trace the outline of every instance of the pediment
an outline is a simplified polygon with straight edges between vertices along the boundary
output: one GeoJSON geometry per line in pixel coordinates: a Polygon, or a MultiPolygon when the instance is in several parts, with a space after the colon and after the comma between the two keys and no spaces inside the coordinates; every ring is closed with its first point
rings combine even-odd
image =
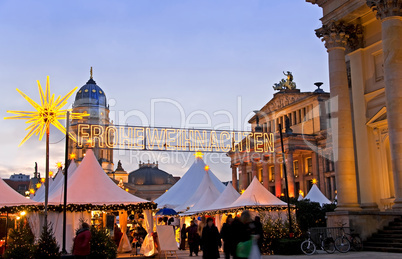
{"type": "Polygon", "coordinates": [[[367,121],[366,125],[372,127],[377,127],[383,124],[386,124],[387,122],[387,110],[385,106],[384,106],[371,118],[367,121]]]}
{"type": "Polygon", "coordinates": [[[309,92],[302,93],[298,92],[293,93],[289,92],[279,92],[274,95],[274,98],[269,101],[261,110],[266,113],[274,112],[274,111],[282,109],[287,106],[291,105],[300,101],[307,98],[308,97],[313,95],[313,93],[309,92]]]}

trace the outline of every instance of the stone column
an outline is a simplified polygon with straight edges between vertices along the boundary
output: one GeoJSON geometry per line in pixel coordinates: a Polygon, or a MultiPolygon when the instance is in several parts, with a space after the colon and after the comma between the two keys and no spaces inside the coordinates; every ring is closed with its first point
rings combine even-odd
{"type": "Polygon", "coordinates": [[[274,166],[275,174],[275,196],[280,197],[282,192],[282,187],[281,170],[281,164],[276,161],[275,162],[274,166]]]}
{"type": "Polygon", "coordinates": [[[247,167],[247,163],[243,163],[242,165],[241,163],[241,179],[240,183],[241,183],[240,189],[243,190],[245,190],[247,188],[248,184],[248,178],[247,167]]]}
{"type": "Polygon", "coordinates": [[[237,165],[232,164],[231,166],[232,170],[232,184],[234,188],[234,189],[238,191],[237,175],[237,165]]]}
{"type": "Polygon", "coordinates": [[[395,194],[394,209],[402,209],[402,44],[402,0],[374,0],[366,2],[373,10],[377,12],[377,18],[381,20],[382,32],[382,40],[384,60],[384,73],[387,115],[391,159],[392,169],[394,178],[395,194]]]}
{"type": "Polygon", "coordinates": [[[293,156],[293,152],[290,151],[287,155],[286,163],[287,175],[288,181],[288,185],[289,197],[295,197],[295,179],[294,175],[293,156]]]}
{"type": "Polygon", "coordinates": [[[252,160],[251,163],[252,170],[252,174],[251,181],[255,178],[253,177],[257,177],[258,179],[257,172],[258,174],[258,170],[257,161],[252,160]]]}
{"type": "Polygon", "coordinates": [[[330,181],[331,191],[330,189],[331,193],[330,194],[331,200],[334,200],[335,198],[335,179],[334,177],[330,177],[330,181]]]}
{"type": "Polygon", "coordinates": [[[264,158],[262,161],[262,175],[263,185],[268,191],[269,189],[269,167],[268,163],[264,158]]]}
{"type": "Polygon", "coordinates": [[[357,183],[354,156],[354,148],[350,99],[345,58],[345,50],[349,36],[355,26],[348,25],[338,22],[332,22],[315,31],[316,35],[324,41],[329,55],[329,70],[331,106],[332,136],[336,178],[338,190],[338,205],[337,210],[359,210],[357,190],[357,183]]]}
{"type": "Polygon", "coordinates": [[[299,178],[300,190],[302,190],[304,194],[304,197],[307,194],[308,190],[306,190],[305,183],[305,177],[304,162],[304,158],[302,154],[299,154],[298,160],[299,162],[299,170],[298,175],[299,173],[299,178]]]}

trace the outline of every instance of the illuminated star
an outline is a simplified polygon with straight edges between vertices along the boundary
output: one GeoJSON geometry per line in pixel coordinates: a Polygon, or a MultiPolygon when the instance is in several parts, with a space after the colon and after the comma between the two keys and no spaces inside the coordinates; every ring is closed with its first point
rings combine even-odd
{"type": "Polygon", "coordinates": [[[201,158],[202,160],[203,156],[203,153],[199,151],[198,151],[194,154],[195,158],[201,158]]]}
{"type": "Polygon", "coordinates": [[[313,178],[315,179],[312,179],[312,184],[317,184],[317,179],[313,178]]]}
{"type": "MultiPolygon", "coordinates": [[[[51,124],[58,128],[62,133],[66,134],[66,128],[58,121],[61,119],[65,119],[68,109],[61,110],[61,108],[66,105],[68,99],[78,87],[76,87],[62,98],[59,96],[56,100],[54,94],[50,95],[49,77],[47,77],[45,94],[39,81],[37,81],[40,98],[41,102],[40,105],[34,101],[29,97],[17,88],[16,90],[35,108],[35,111],[6,111],[9,113],[18,114],[15,116],[3,118],[6,119],[25,119],[27,124],[31,124],[26,129],[28,133],[18,146],[20,146],[33,135],[39,135],[39,140],[41,140],[51,124]]],[[[76,113],[70,113],[70,119],[80,119],[90,114],[76,113]]],[[[75,141],[75,137],[70,134],[70,138],[75,141]]]]}

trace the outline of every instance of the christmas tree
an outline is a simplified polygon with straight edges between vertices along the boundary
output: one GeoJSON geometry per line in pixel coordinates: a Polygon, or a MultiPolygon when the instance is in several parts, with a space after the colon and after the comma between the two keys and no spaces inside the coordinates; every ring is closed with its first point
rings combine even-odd
{"type": "Polygon", "coordinates": [[[34,246],[34,236],[28,223],[26,220],[19,220],[16,228],[11,231],[9,235],[8,246],[3,256],[6,259],[29,259],[33,258],[34,246]]]}
{"type": "Polygon", "coordinates": [[[91,251],[90,258],[93,259],[112,259],[116,258],[117,254],[117,248],[115,242],[113,241],[108,233],[107,229],[103,228],[99,228],[99,229],[93,226],[91,228],[91,251]]]}
{"type": "Polygon", "coordinates": [[[43,230],[35,251],[34,256],[35,259],[39,259],[46,258],[53,259],[60,258],[60,248],[54,236],[52,225],[49,223],[48,225],[44,225],[43,230]]]}

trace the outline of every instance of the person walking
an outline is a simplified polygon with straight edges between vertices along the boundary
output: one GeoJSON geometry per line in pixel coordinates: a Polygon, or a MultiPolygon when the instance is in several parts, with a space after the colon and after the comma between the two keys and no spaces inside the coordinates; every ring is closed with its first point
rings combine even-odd
{"type": "Polygon", "coordinates": [[[235,254],[234,239],[232,225],[233,219],[232,215],[229,215],[226,220],[226,223],[223,224],[220,234],[223,241],[223,250],[225,255],[225,259],[230,259],[230,256],[235,254]]]}
{"type": "Polygon", "coordinates": [[[254,220],[255,232],[256,235],[258,235],[257,245],[258,245],[260,253],[262,253],[262,249],[263,239],[264,239],[262,223],[261,224],[260,217],[258,216],[256,216],[254,220]]]}
{"type": "MultiPolygon", "coordinates": [[[[236,249],[239,243],[247,241],[251,239],[251,235],[255,233],[255,227],[251,218],[250,212],[246,210],[242,212],[240,219],[236,217],[232,224],[233,228],[234,238],[234,245],[235,249],[236,249]]],[[[235,254],[234,258],[237,259],[248,258],[246,257],[239,257],[235,252],[235,254]]]]}
{"type": "Polygon", "coordinates": [[[217,228],[213,223],[213,219],[209,217],[206,221],[206,226],[203,228],[201,240],[203,254],[203,258],[206,259],[215,259],[220,257],[219,253],[219,249],[222,245],[220,236],[219,232],[217,228]]]}
{"type": "Polygon", "coordinates": [[[190,255],[188,256],[192,256],[193,254],[194,253],[197,257],[198,255],[199,249],[199,240],[200,238],[197,231],[197,224],[196,226],[194,219],[193,221],[192,219],[191,224],[186,230],[186,231],[188,234],[188,242],[190,250],[190,255]]]}
{"type": "Polygon", "coordinates": [[[73,254],[75,259],[88,259],[88,258],[90,254],[90,250],[91,232],[90,232],[88,223],[84,222],[83,221],[81,228],[76,232],[76,236],[74,239],[73,250],[73,254]]]}
{"type": "Polygon", "coordinates": [[[181,230],[181,235],[180,235],[181,237],[179,250],[185,250],[186,242],[187,233],[186,230],[186,224],[183,224],[181,230]]]}

